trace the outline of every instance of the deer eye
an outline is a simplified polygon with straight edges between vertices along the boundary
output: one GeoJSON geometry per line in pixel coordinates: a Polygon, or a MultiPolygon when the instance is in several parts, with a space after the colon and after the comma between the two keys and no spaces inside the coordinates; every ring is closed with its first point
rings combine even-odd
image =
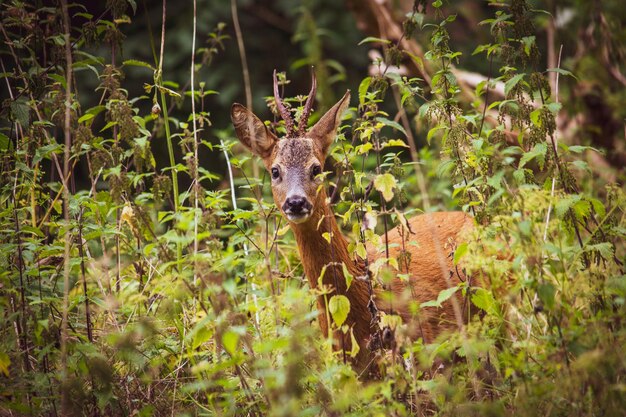
{"type": "Polygon", "coordinates": [[[280,177],[280,172],[278,168],[276,167],[272,167],[271,171],[272,179],[276,180],[277,179],[280,177]]]}
{"type": "Polygon", "coordinates": [[[315,177],[321,173],[321,166],[319,165],[314,165],[311,172],[311,179],[315,179],[315,177]]]}

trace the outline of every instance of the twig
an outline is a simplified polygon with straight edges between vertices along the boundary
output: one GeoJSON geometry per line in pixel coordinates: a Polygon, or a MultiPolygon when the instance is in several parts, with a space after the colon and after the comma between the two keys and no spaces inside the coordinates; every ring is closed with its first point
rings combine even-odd
{"type": "MultiPolygon", "coordinates": [[[[229,177],[229,183],[231,194],[231,199],[234,210],[237,210],[236,192],[234,182],[232,167],[228,153],[223,141],[220,138],[220,143],[226,160],[228,173],[229,177]]],[[[251,281],[251,285],[253,292],[252,296],[253,298],[253,302],[255,306],[255,318],[254,323],[259,335],[261,334],[259,324],[260,320],[259,313],[258,302],[256,292],[257,288],[255,283],[251,281]]],[[[249,252],[247,244],[244,241],[243,246],[245,257],[248,258],[249,252]]],[[[245,236],[256,246],[256,245],[244,232],[244,236],[245,236]]],[[[260,248],[256,248],[261,252],[260,248]]],[[[241,230],[238,225],[236,226],[241,230]]]]}
{"type": "MultiPolygon", "coordinates": [[[[70,260],[71,240],[69,232],[70,217],[69,212],[70,197],[69,190],[66,183],[63,193],[64,206],[63,204],[64,221],[66,229],[64,257],[64,288],[61,333],[61,356],[62,380],[66,384],[68,376],[68,319],[69,301],[70,269],[70,260]]],[[[72,67],[72,58],[70,38],[70,23],[67,0],[61,0],[63,15],[64,34],[65,38],[66,78],[65,107],[65,114],[64,129],[65,139],[63,173],[63,178],[67,178],[69,173],[70,165],[71,135],[71,119],[72,67]]],[[[61,391],[62,398],[61,405],[61,414],[68,415],[70,402],[69,391],[65,386],[61,391]]]]}
{"type": "MultiPolygon", "coordinates": [[[[546,217],[544,229],[543,240],[545,242],[547,238],[548,227],[550,219],[552,208],[553,200],[555,192],[556,178],[557,175],[556,172],[552,179],[550,198],[550,200],[546,217]]],[[[556,72],[555,87],[555,91],[554,91],[556,103],[559,103],[559,74],[560,73],[556,72]]],[[[557,150],[558,137],[555,132],[553,140],[554,151],[556,154],[557,150]]],[[[560,46],[557,64],[557,68],[560,67],[563,45],[560,46]]],[[[557,115],[557,126],[558,124],[558,113],[557,115]]]]}
{"type": "Polygon", "coordinates": [[[192,45],[191,66],[190,70],[191,74],[191,99],[192,115],[193,135],[194,139],[193,143],[194,153],[194,177],[193,181],[194,195],[194,232],[193,261],[193,284],[196,285],[197,281],[197,274],[198,238],[199,209],[198,200],[199,183],[198,172],[199,167],[198,156],[198,142],[196,118],[195,103],[195,54],[197,19],[197,1],[193,0],[193,24],[192,45]]]}
{"type": "Polygon", "coordinates": [[[239,22],[237,8],[236,0],[231,0],[231,7],[233,23],[237,40],[238,47],[242,66],[246,99],[246,107],[252,111],[252,100],[251,85],[244,42],[239,22]]]}
{"type": "MultiPolygon", "coordinates": [[[[246,107],[251,111],[253,111],[253,105],[251,89],[251,84],[244,41],[238,17],[238,13],[236,0],[231,0],[231,8],[233,23],[235,31],[241,63],[244,82],[244,86],[246,99],[246,107]]],[[[258,178],[260,173],[257,164],[252,164],[253,177],[258,178]]]]}
{"type": "MultiPolygon", "coordinates": [[[[168,108],[164,90],[160,89],[161,104],[163,115],[165,133],[171,171],[173,195],[174,212],[177,213],[179,210],[179,193],[177,172],[176,163],[169,123],[168,108]]],[[[165,39],[167,0],[163,0],[162,12],[161,40],[158,67],[155,76],[155,84],[160,88],[162,84],[163,62],[165,39]]],[[[177,265],[180,270],[180,264],[182,257],[182,244],[177,241],[177,265]]]]}

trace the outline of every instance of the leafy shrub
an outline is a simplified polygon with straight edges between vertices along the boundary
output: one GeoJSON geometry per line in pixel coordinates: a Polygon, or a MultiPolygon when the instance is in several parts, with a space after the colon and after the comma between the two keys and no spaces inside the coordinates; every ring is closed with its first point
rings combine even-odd
{"type": "MultiPolygon", "coordinates": [[[[472,90],[458,81],[454,67],[465,58],[454,50],[449,31],[456,19],[436,0],[425,15],[419,0],[403,25],[407,39],[417,32],[431,40],[424,58],[410,56],[433,73],[430,82],[387,69],[408,56],[401,43],[368,37],[364,42],[384,45],[385,55],[371,64],[380,71],[359,81],[357,98],[332,150],[327,178],[336,212],[355,253],[382,240],[362,224],[377,219],[379,235],[415,212],[461,207],[476,216],[477,228],[451,255],[473,278],[457,287],[478,312],[459,331],[428,344],[403,338],[402,324],[396,330],[398,346],[380,357],[381,379],[364,382],[317,328],[314,293],[305,282],[292,235],[274,206],[256,162],[236,146],[231,130],[219,131],[206,107],[219,88],[192,80],[186,87],[167,79],[157,45],[152,45],[153,64],[136,59],[118,60],[125,44],[124,25],[134,25],[135,1],[107,1],[107,13],[93,17],[79,4],[40,8],[16,1],[2,5],[3,75],[11,97],[2,103],[1,253],[0,411],[8,415],[344,415],[623,415],[626,283],[623,269],[626,199],[621,185],[604,182],[582,156],[597,150],[563,142],[558,118],[562,107],[541,67],[533,22],[537,14],[525,0],[498,3],[493,17],[481,23],[494,39],[474,48],[495,70],[472,90]],[[144,92],[134,96],[125,87],[124,76],[130,71],[144,71],[144,92]],[[227,168],[220,172],[199,162],[203,151],[224,156],[227,168]],[[87,95],[100,97],[96,105],[87,106],[87,95]],[[166,165],[157,162],[158,152],[165,152],[166,165]],[[500,85],[505,96],[492,98],[500,85]]],[[[219,57],[227,44],[226,25],[219,24],[196,51],[190,73],[220,66],[219,57]]],[[[301,12],[299,39],[324,71],[343,72],[333,61],[323,61],[315,20],[305,7],[301,12]]],[[[302,96],[289,100],[295,113],[301,112],[302,96]]],[[[565,78],[574,76],[560,67],[547,70],[565,78]]],[[[278,123],[268,124],[278,132],[284,128],[278,123]]]]}

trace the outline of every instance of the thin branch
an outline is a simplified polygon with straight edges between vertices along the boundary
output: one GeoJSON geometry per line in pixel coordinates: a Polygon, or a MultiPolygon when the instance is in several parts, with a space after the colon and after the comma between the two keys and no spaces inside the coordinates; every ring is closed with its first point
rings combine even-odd
{"type": "MultiPolygon", "coordinates": [[[[553,177],[551,187],[550,200],[546,217],[544,229],[543,240],[545,242],[547,238],[548,227],[550,219],[555,191],[556,179],[558,171],[553,177]]],[[[560,73],[556,72],[555,86],[554,90],[555,98],[556,103],[559,103],[559,74],[560,73]]],[[[553,139],[553,144],[555,154],[557,150],[558,137],[555,131],[553,139]]],[[[557,68],[561,67],[560,66],[563,46],[561,44],[558,57],[557,68]]],[[[557,119],[557,126],[558,124],[558,113],[556,117],[557,119]]]]}
{"type": "Polygon", "coordinates": [[[231,0],[231,7],[233,23],[235,31],[242,67],[246,99],[246,107],[252,111],[252,100],[251,85],[244,42],[239,22],[238,15],[236,0],[231,0]]]}
{"type": "MultiPolygon", "coordinates": [[[[68,373],[68,320],[69,300],[71,235],[69,232],[70,214],[69,216],[70,194],[66,183],[63,193],[64,205],[63,206],[64,220],[66,228],[64,258],[64,288],[61,333],[61,346],[62,380],[67,383],[68,373]]],[[[72,56],[70,38],[70,21],[68,9],[67,0],[61,0],[63,15],[63,19],[65,43],[66,74],[65,113],[64,129],[65,139],[63,171],[63,178],[68,178],[70,167],[71,133],[71,107],[72,103],[71,99],[72,89],[72,56]]],[[[68,415],[70,401],[68,388],[64,387],[61,391],[62,398],[61,405],[61,414],[68,415]]]]}
{"type": "Polygon", "coordinates": [[[194,155],[194,177],[193,181],[194,199],[194,227],[193,264],[194,268],[193,275],[193,284],[196,285],[197,281],[197,273],[198,237],[199,210],[199,206],[198,202],[199,198],[198,192],[200,187],[199,180],[199,175],[198,171],[199,167],[198,156],[198,142],[196,116],[195,103],[195,53],[197,22],[197,1],[193,0],[193,24],[192,45],[191,66],[190,70],[191,74],[191,99],[192,115],[193,135],[194,139],[193,143],[194,155]]]}

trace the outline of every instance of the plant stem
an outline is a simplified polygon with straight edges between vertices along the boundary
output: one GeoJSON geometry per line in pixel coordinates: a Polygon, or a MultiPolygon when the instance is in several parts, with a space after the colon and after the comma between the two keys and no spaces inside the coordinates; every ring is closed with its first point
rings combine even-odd
{"type": "MultiPolygon", "coordinates": [[[[178,214],[179,208],[179,198],[178,183],[176,165],[169,123],[167,104],[165,93],[161,88],[160,90],[161,104],[163,115],[165,132],[171,170],[174,204],[174,212],[178,214]]],[[[165,28],[167,1],[163,0],[162,15],[162,27],[161,36],[160,55],[156,79],[155,82],[158,88],[162,87],[162,71],[164,50],[165,34],[165,28]]],[[[182,258],[182,244],[177,242],[177,266],[180,271],[180,265],[182,258]]]]}
{"type": "MultiPolygon", "coordinates": [[[[68,379],[68,324],[69,302],[71,233],[69,225],[70,221],[69,209],[70,201],[70,194],[66,183],[63,192],[63,198],[64,202],[63,207],[64,221],[66,229],[64,240],[64,264],[63,275],[64,279],[61,333],[61,362],[62,380],[65,385],[68,379]]],[[[70,40],[70,22],[67,1],[61,0],[65,41],[66,77],[64,135],[65,137],[63,173],[63,178],[68,178],[70,167],[71,129],[71,121],[72,65],[72,57],[70,40]]],[[[70,401],[68,387],[64,386],[61,390],[62,401],[61,402],[61,414],[68,415],[70,401]]]]}

